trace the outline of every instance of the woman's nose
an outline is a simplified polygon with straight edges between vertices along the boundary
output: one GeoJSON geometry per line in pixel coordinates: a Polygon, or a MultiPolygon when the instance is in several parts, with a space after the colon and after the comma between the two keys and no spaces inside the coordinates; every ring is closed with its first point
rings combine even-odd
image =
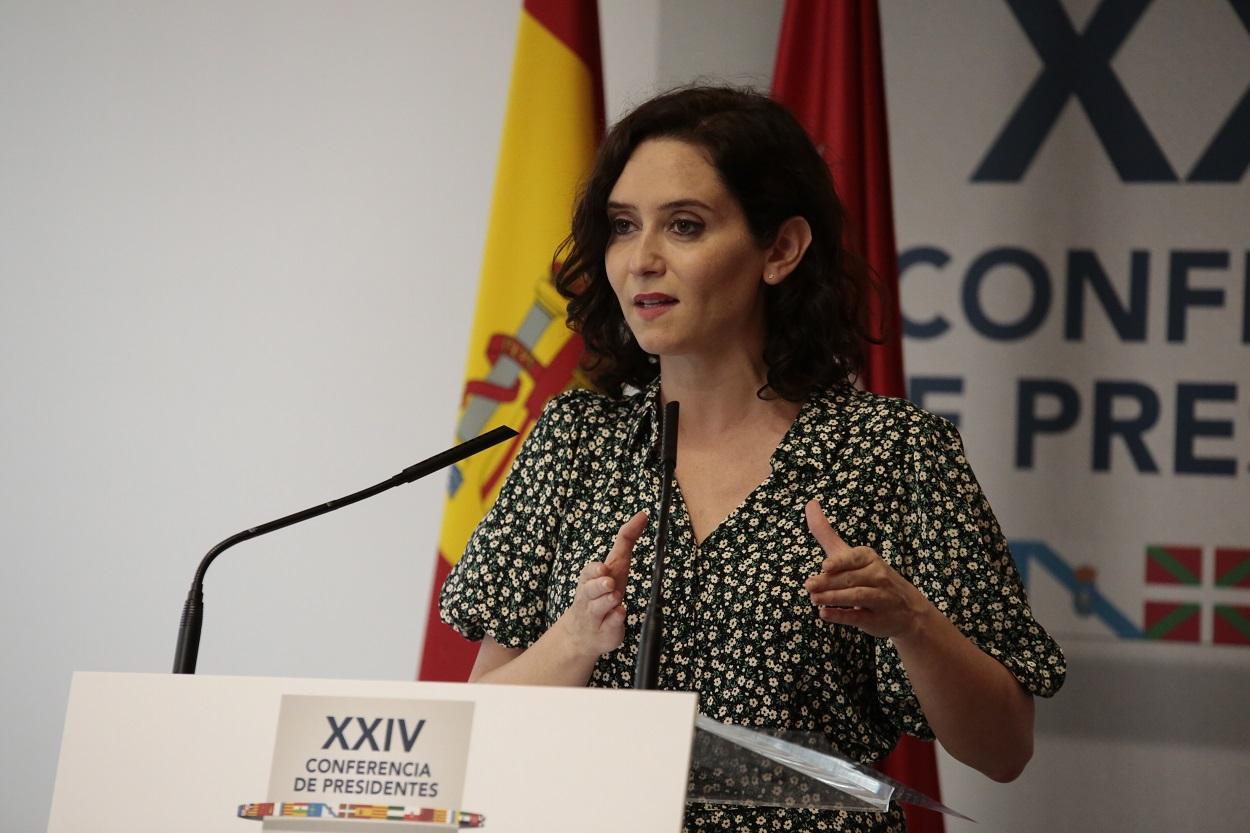
{"type": "Polygon", "coordinates": [[[631,273],[636,276],[650,276],[663,274],[665,268],[659,242],[654,234],[647,230],[638,234],[635,240],[635,246],[631,252],[628,266],[631,273]]]}

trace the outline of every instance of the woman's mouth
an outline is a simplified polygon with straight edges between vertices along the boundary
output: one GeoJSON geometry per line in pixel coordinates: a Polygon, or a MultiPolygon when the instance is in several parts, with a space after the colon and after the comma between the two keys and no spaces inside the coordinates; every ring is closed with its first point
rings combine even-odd
{"type": "Polygon", "coordinates": [[[664,314],[670,308],[678,303],[676,298],[660,293],[645,293],[634,296],[634,306],[640,316],[644,319],[649,320],[664,314]]]}

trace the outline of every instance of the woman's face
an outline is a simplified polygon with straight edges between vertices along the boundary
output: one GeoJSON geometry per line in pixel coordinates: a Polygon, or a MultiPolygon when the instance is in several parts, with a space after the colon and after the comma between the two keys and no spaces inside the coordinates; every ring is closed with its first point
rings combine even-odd
{"type": "Polygon", "coordinates": [[[755,244],[742,210],[700,148],[676,139],[654,139],[641,143],[630,158],[609,195],[608,212],[611,231],[604,266],[627,323],[644,352],[664,356],[723,354],[729,346],[743,346],[761,354],[765,335],[762,273],[766,262],[765,251],[755,244]]]}

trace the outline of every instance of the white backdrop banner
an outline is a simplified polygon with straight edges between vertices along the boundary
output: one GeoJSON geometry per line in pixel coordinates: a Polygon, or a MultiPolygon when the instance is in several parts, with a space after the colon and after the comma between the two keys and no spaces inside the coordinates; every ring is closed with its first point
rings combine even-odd
{"type": "Polygon", "coordinates": [[[1063,640],[1121,638],[1232,646],[1250,660],[1250,139],[1250,2],[995,0],[954,4],[913,4],[886,16],[890,110],[910,396],[956,423],[1011,542],[1039,618],[1063,640]]]}

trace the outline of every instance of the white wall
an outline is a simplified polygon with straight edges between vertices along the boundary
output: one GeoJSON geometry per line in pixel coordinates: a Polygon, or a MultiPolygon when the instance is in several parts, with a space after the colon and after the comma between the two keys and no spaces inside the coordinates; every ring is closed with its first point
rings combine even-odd
{"type": "MultiPolygon", "coordinates": [[[[165,671],[171,663],[180,606],[198,559],[212,544],[239,529],[376,482],[451,441],[520,2],[138,2],[86,4],[0,1],[0,546],[5,565],[0,587],[0,702],[8,718],[0,729],[0,830],[41,830],[46,820],[69,678],[74,670],[165,671]]],[[[435,478],[232,550],[208,574],[202,672],[405,679],[415,671],[427,606],[443,480],[435,478]]],[[[709,75],[767,87],[783,0],[641,0],[604,0],[602,18],[609,115],[665,86],[709,75]]],[[[1011,794],[947,765],[947,800],[981,818],[1028,818],[1002,802],[1011,794]]],[[[1062,785],[1063,761],[1050,758],[1045,733],[1030,784],[1062,785]]],[[[1076,702],[1066,730],[1095,752],[1101,743],[1076,702]]]]}
{"type": "MultiPolygon", "coordinates": [[[[69,678],[74,669],[165,671],[171,663],[180,606],[199,558],[213,543],[242,528],[377,482],[450,443],[520,4],[375,2],[28,3],[0,5],[0,351],[2,472],[0,476],[0,633],[4,719],[0,734],[0,830],[37,830],[45,826],[69,678]]],[[[207,575],[202,672],[411,679],[421,642],[440,507],[440,477],[230,551],[207,575]]]]}

